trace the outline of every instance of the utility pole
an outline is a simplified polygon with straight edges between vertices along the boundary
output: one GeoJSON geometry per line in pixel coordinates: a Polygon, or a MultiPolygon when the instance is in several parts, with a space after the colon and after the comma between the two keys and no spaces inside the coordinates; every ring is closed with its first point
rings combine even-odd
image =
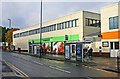
{"type": "Polygon", "coordinates": [[[41,1],[41,2],[40,6],[41,4],[40,9],[40,58],[42,55],[42,0],[41,1]]]}

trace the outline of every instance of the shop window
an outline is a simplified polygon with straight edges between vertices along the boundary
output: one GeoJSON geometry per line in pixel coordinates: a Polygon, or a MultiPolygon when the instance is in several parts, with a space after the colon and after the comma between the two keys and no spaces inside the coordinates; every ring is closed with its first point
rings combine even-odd
{"type": "Polygon", "coordinates": [[[75,53],[75,45],[72,45],[72,53],[75,53]]]}
{"type": "Polygon", "coordinates": [[[113,49],[113,42],[110,42],[110,49],[113,49]]]}
{"type": "Polygon", "coordinates": [[[115,42],[115,49],[119,49],[119,42],[115,42]]]}
{"type": "Polygon", "coordinates": [[[102,46],[105,47],[109,47],[109,42],[108,41],[104,41],[103,43],[102,41],[102,46]]]}

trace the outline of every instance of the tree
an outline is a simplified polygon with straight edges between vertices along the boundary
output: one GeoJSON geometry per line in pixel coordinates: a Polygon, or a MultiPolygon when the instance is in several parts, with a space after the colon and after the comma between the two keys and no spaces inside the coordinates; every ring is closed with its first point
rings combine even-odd
{"type": "Polygon", "coordinates": [[[2,26],[0,26],[0,42],[2,42],[2,26]]]}
{"type": "Polygon", "coordinates": [[[7,31],[6,27],[4,27],[0,26],[0,42],[5,42],[5,34],[7,31]]]}
{"type": "Polygon", "coordinates": [[[13,29],[9,29],[5,34],[5,40],[10,46],[12,44],[13,40],[13,32],[20,29],[15,28],[11,28],[13,29]]]}

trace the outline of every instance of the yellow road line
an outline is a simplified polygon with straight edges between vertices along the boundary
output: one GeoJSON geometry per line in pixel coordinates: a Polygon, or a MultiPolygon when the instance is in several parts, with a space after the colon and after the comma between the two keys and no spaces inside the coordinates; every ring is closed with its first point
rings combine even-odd
{"type": "Polygon", "coordinates": [[[114,74],[118,74],[116,73],[104,70],[97,68],[95,68],[88,66],[83,65],[84,67],[92,69],[99,71],[110,73],[114,74]]]}
{"type": "Polygon", "coordinates": [[[29,76],[19,69],[15,66],[10,63],[5,61],[6,60],[3,60],[7,65],[18,73],[23,77],[27,77],[25,78],[30,79],[29,76]]]}

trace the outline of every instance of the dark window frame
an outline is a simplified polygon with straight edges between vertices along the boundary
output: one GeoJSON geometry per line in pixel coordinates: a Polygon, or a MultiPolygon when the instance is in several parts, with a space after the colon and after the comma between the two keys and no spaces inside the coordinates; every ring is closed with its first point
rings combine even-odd
{"type": "Polygon", "coordinates": [[[109,30],[116,29],[120,28],[119,27],[119,17],[117,16],[113,16],[115,17],[110,17],[109,20],[109,30]],[[117,22],[115,22],[115,20],[117,17],[117,22]]]}

